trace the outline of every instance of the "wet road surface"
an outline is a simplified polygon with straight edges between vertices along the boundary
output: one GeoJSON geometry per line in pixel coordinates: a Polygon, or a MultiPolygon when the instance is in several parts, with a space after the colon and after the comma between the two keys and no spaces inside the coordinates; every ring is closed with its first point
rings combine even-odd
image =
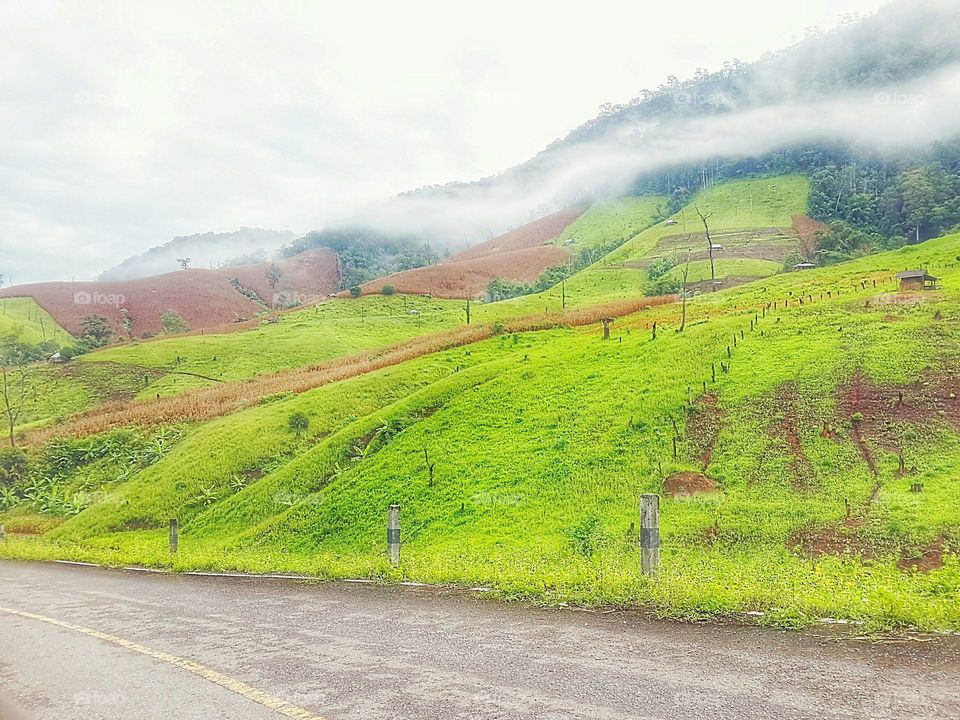
{"type": "Polygon", "coordinates": [[[683,624],[651,620],[638,613],[549,610],[499,603],[479,596],[422,588],[166,575],[49,564],[0,562],[0,720],[25,717],[35,720],[211,720],[445,718],[812,718],[960,718],[960,642],[957,638],[907,639],[879,644],[842,637],[827,629],[797,633],[721,624],[683,624]]]}

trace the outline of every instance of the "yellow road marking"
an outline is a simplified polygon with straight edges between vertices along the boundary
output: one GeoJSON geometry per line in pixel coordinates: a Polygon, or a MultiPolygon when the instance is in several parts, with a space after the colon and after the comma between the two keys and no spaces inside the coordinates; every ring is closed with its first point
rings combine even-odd
{"type": "Polygon", "coordinates": [[[190,672],[252,701],[277,711],[284,716],[301,720],[325,720],[323,717],[253,687],[241,681],[232,678],[193,661],[160,651],[120,637],[81,626],[32,613],[1,607],[0,612],[15,616],[39,621],[76,632],[120,646],[190,672]]]}

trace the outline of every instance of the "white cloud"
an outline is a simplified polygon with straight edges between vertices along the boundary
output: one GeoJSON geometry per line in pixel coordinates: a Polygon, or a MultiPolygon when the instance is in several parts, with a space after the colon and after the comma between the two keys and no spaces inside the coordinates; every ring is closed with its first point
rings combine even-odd
{"type": "Polygon", "coordinates": [[[491,2],[469,6],[449,2],[262,3],[77,2],[5,4],[0,11],[0,238],[0,272],[19,281],[92,276],[126,256],[181,235],[210,230],[226,231],[245,225],[308,231],[372,201],[416,186],[486,176],[520,162],[595,113],[600,102],[625,100],[670,74],[687,75],[700,65],[716,69],[725,58],[753,59],[800,36],[806,25],[833,25],[841,12],[874,10],[880,0],[821,0],[785,5],[750,0],[653,5],[622,0],[569,10],[554,3],[491,2]]]}

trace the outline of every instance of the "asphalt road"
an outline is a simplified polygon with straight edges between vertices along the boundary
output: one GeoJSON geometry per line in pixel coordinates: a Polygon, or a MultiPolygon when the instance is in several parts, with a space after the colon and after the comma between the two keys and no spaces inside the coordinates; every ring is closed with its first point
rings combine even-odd
{"type": "Polygon", "coordinates": [[[0,720],[10,720],[23,710],[31,720],[212,720],[436,718],[922,718],[960,718],[960,642],[955,638],[912,639],[882,643],[840,638],[826,630],[800,633],[721,624],[687,624],[653,621],[637,613],[535,609],[450,591],[337,583],[309,584],[279,580],[170,576],[59,565],[0,562],[0,720]]]}

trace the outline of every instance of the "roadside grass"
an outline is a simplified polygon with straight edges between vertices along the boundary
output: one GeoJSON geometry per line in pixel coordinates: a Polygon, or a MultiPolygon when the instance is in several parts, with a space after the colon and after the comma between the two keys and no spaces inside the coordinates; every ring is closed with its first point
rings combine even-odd
{"type": "Polygon", "coordinates": [[[864,622],[869,629],[960,630],[960,443],[955,378],[960,369],[960,237],[954,236],[843,265],[774,277],[690,301],[687,330],[679,334],[677,304],[647,308],[618,322],[613,340],[602,342],[597,327],[498,336],[257,406],[200,426],[157,463],[116,488],[111,497],[35,539],[16,537],[0,548],[4,557],[54,557],[186,569],[302,572],[320,577],[354,577],[492,586],[504,597],[618,606],[648,605],[664,616],[697,617],[730,612],[761,612],[766,623],[795,627],[829,616],[864,622]],[[661,493],[662,569],[654,579],[640,575],[636,528],[639,495],[661,493]],[[945,290],[916,295],[894,293],[893,271],[925,263],[943,279],[945,290]],[[384,538],[386,509],[392,502],[401,504],[404,547],[401,569],[388,566],[384,538]],[[671,480],[677,472],[702,473],[717,487],[712,493],[670,495],[671,480]],[[880,388],[880,400],[857,411],[849,389],[859,378],[880,388]],[[182,520],[181,554],[168,556],[164,525],[170,516],[182,520]],[[298,441],[284,426],[294,410],[312,417],[309,434],[298,441]],[[916,415],[896,416],[898,387],[916,415]],[[927,556],[938,561],[918,571],[909,564],[927,556]],[[230,485],[238,473],[249,480],[241,488],[230,485]],[[655,341],[649,329],[654,318],[661,324],[655,341]]]}
{"type": "Polygon", "coordinates": [[[64,345],[70,342],[74,339],[41,307],[32,298],[26,297],[0,298],[0,337],[15,336],[22,342],[36,344],[46,341],[54,341],[64,345]]]}

